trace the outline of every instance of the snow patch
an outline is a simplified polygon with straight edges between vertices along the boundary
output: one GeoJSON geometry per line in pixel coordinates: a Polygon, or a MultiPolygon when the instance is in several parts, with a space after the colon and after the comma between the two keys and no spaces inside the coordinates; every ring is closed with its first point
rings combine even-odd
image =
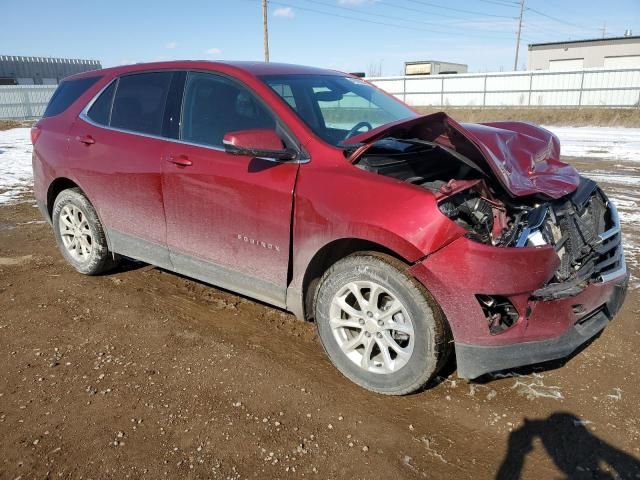
{"type": "Polygon", "coordinates": [[[622,393],[623,393],[622,389],[618,388],[615,388],[613,389],[614,393],[612,394],[608,394],[607,397],[612,398],[612,399],[617,401],[621,399],[622,397],[622,393]]]}
{"type": "MultiPolygon", "coordinates": [[[[634,175],[624,175],[602,172],[597,171],[595,172],[588,172],[584,175],[598,183],[604,183],[625,186],[640,186],[640,176],[634,175]]],[[[640,175],[640,169],[636,172],[636,174],[640,175]]]]}
{"type": "Polygon", "coordinates": [[[0,131],[0,204],[15,202],[23,195],[31,190],[33,182],[32,162],[31,158],[32,152],[32,148],[29,128],[18,128],[5,131],[0,131]]]}
{"type": "Polygon", "coordinates": [[[559,386],[545,386],[541,378],[535,378],[529,381],[516,380],[512,388],[516,390],[519,394],[524,396],[530,400],[535,400],[539,398],[548,398],[556,400],[562,400],[564,397],[559,386]]]}
{"type": "Polygon", "coordinates": [[[594,127],[569,127],[545,126],[545,128],[559,137],[561,145],[561,152],[563,156],[635,161],[640,162],[640,128],[594,127]]]}

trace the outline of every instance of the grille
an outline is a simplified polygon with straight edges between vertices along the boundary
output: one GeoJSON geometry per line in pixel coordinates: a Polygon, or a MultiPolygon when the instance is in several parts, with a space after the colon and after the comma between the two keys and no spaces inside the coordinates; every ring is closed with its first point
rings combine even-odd
{"type": "Polygon", "coordinates": [[[559,251],[561,259],[561,265],[556,275],[559,281],[565,281],[574,276],[584,265],[588,268],[597,264],[599,254],[596,250],[600,235],[605,231],[607,208],[605,200],[600,192],[595,192],[580,211],[570,200],[566,202],[561,209],[558,218],[558,225],[564,241],[559,251]]]}
{"type": "Polygon", "coordinates": [[[587,284],[595,282],[604,282],[618,278],[626,274],[626,268],[622,244],[619,218],[615,205],[597,188],[583,203],[577,204],[569,200],[554,209],[554,214],[548,219],[546,227],[549,232],[553,232],[555,248],[562,261],[553,281],[549,284],[533,293],[534,298],[553,299],[576,295],[585,288],[587,284]]]}
{"type": "Polygon", "coordinates": [[[599,281],[608,281],[626,274],[626,267],[622,242],[622,235],[620,225],[619,217],[614,203],[608,202],[607,209],[611,227],[599,235],[598,243],[595,248],[598,255],[598,262],[596,265],[596,273],[599,281]]]}

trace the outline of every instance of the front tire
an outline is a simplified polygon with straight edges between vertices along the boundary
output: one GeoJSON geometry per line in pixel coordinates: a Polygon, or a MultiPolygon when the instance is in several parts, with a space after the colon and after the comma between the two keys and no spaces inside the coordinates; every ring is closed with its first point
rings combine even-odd
{"type": "Polygon", "coordinates": [[[52,223],[57,243],[66,261],[79,272],[86,275],[97,275],[105,272],[115,267],[117,260],[109,250],[103,228],[95,210],[87,198],[78,187],[61,191],[54,203],[52,214],[52,223]]]}
{"type": "Polygon", "coordinates": [[[443,313],[426,289],[406,272],[407,265],[392,257],[373,252],[351,255],[337,262],[322,276],[315,302],[315,319],[320,340],[331,361],[341,373],[355,383],[373,392],[389,395],[401,395],[410,393],[422,388],[436,375],[449,356],[449,330],[443,313]]]}

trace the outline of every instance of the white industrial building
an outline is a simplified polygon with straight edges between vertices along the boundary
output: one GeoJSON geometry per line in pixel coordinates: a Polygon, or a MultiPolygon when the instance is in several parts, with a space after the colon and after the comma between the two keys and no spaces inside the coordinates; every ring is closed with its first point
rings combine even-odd
{"type": "Polygon", "coordinates": [[[20,56],[0,55],[0,85],[56,85],[64,78],[71,75],[87,71],[101,69],[102,67],[99,61],[95,60],[39,57],[28,57],[20,56]]]}
{"type": "Polygon", "coordinates": [[[422,61],[405,62],[405,75],[426,75],[449,74],[455,74],[466,73],[469,67],[465,64],[463,64],[430,60],[422,61]]]}
{"type": "Polygon", "coordinates": [[[629,35],[621,37],[559,42],[528,44],[528,70],[550,70],[554,71],[579,70],[586,68],[608,68],[612,69],[627,68],[640,68],[640,36],[633,36],[629,35]]]}

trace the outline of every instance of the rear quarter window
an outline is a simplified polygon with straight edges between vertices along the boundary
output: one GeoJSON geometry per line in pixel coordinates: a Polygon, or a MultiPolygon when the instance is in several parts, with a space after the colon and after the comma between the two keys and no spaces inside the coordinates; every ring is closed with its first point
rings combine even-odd
{"type": "Polygon", "coordinates": [[[102,77],[96,76],[62,81],[52,96],[43,114],[43,118],[54,116],[63,112],[102,77]]]}
{"type": "Polygon", "coordinates": [[[104,90],[94,102],[87,113],[87,116],[92,120],[102,125],[109,125],[110,122],[113,99],[116,87],[116,82],[114,81],[104,90]]]}

